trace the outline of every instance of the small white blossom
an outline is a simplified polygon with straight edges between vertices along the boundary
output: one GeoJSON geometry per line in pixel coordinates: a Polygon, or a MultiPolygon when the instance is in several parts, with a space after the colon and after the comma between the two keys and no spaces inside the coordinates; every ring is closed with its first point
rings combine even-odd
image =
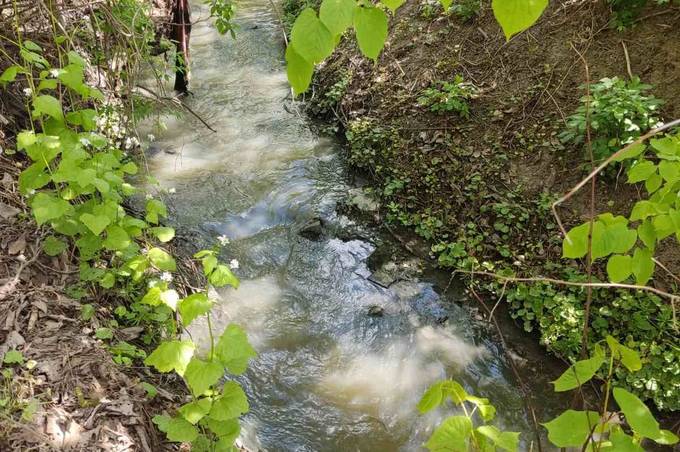
{"type": "Polygon", "coordinates": [[[238,260],[234,259],[232,259],[229,264],[229,267],[232,269],[237,269],[239,268],[239,264],[238,260]]]}
{"type": "Polygon", "coordinates": [[[155,140],[155,136],[152,134],[148,134],[147,137],[148,141],[153,142],[155,140]]]}
{"type": "Polygon", "coordinates": [[[125,141],[125,149],[130,149],[132,146],[132,142],[131,138],[127,137],[125,141]]]}
{"type": "Polygon", "coordinates": [[[79,140],[82,145],[85,146],[90,146],[91,144],[91,143],[87,138],[81,137],[79,140]]]}
{"type": "Polygon", "coordinates": [[[148,253],[148,249],[145,247],[144,247],[140,250],[141,254],[146,255],[148,253]]]}
{"type": "Polygon", "coordinates": [[[57,78],[60,74],[60,70],[58,69],[51,69],[49,72],[49,73],[53,78],[57,78]]]}
{"type": "Polygon", "coordinates": [[[169,272],[163,272],[160,277],[161,280],[165,282],[171,282],[173,279],[173,277],[171,273],[169,272]]]}
{"type": "Polygon", "coordinates": [[[146,199],[149,200],[153,199],[153,195],[149,193],[148,192],[145,196],[146,199]]]}
{"type": "Polygon", "coordinates": [[[23,89],[23,92],[25,96],[30,97],[33,93],[32,89],[27,87],[23,89]]]}
{"type": "Polygon", "coordinates": [[[217,239],[222,246],[224,246],[230,243],[230,242],[229,238],[225,235],[221,235],[217,237],[217,239]]]}
{"type": "Polygon", "coordinates": [[[35,189],[32,189],[28,190],[28,195],[31,196],[35,194],[36,192],[36,190],[35,189]]]}
{"type": "Polygon", "coordinates": [[[173,187],[172,187],[168,189],[168,193],[172,194],[176,193],[176,189],[173,187]]]}
{"type": "Polygon", "coordinates": [[[149,280],[147,284],[148,286],[148,288],[152,288],[156,286],[158,282],[157,280],[149,280]]]}

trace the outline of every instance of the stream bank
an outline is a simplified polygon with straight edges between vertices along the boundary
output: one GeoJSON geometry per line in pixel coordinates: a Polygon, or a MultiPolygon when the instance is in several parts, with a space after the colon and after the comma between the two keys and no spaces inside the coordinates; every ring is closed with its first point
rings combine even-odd
{"type": "MultiPolygon", "coordinates": [[[[346,156],[353,172],[370,181],[365,191],[381,206],[374,215],[376,224],[387,223],[409,229],[432,245],[431,254],[441,267],[466,272],[508,273],[521,277],[550,277],[571,281],[584,281],[582,263],[562,259],[561,235],[550,209],[552,203],[588,173],[583,149],[558,138],[583,93],[584,71],[576,50],[586,56],[592,81],[615,76],[626,79],[631,71],[653,86],[652,94],[668,101],[661,107],[661,117],[671,120],[680,114],[676,93],[680,78],[677,49],[680,39],[678,8],[646,9],[635,24],[621,33],[610,26],[611,15],[604,2],[550,6],[545,16],[531,30],[507,43],[486,2],[468,16],[456,13],[461,5],[444,14],[439,3],[407,1],[391,20],[387,44],[376,65],[360,56],[353,39],[346,39],[315,74],[309,112],[331,123],[327,130],[339,133],[347,142],[346,156]],[[466,114],[433,112],[422,104],[426,92],[458,77],[474,89],[466,114]],[[658,39],[659,30],[664,30],[664,39],[658,39]]],[[[590,324],[596,342],[610,333],[643,353],[647,364],[636,374],[617,373],[618,382],[667,412],[680,408],[680,358],[672,308],[666,300],[640,291],[594,290],[590,324]]],[[[586,289],[547,284],[504,284],[479,275],[474,282],[493,299],[506,298],[512,318],[554,354],[572,362],[580,353],[586,289]]],[[[598,178],[596,190],[596,211],[627,212],[638,198],[636,189],[613,176],[598,178]]],[[[588,203],[587,194],[577,194],[559,210],[567,229],[586,220],[588,203]]],[[[679,274],[677,243],[669,243],[658,252],[672,274],[679,274]]],[[[317,7],[317,2],[285,1],[283,5],[288,24],[304,6],[317,7]]],[[[653,284],[672,293],[677,290],[672,275],[658,269],[653,284]]],[[[595,278],[608,281],[604,267],[595,267],[595,278]]]]}

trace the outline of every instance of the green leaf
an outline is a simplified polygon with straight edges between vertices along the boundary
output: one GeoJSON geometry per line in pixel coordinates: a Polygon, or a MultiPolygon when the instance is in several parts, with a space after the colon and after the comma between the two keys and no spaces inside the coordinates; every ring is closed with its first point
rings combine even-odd
{"type": "Polygon", "coordinates": [[[8,350],[5,354],[2,362],[5,364],[23,364],[24,360],[23,354],[19,351],[14,349],[12,350],[8,350]]]}
{"type": "Polygon", "coordinates": [[[376,60],[384,46],[388,33],[388,21],[387,17],[383,11],[374,7],[366,7],[356,6],[354,12],[353,22],[355,30],[357,41],[362,54],[371,59],[376,60]]]}
{"type": "Polygon", "coordinates": [[[204,393],[217,382],[224,374],[223,366],[217,362],[211,361],[206,362],[194,357],[191,360],[187,366],[184,377],[193,394],[197,396],[204,393]]]}
{"type": "Polygon", "coordinates": [[[629,371],[633,372],[638,371],[642,368],[641,360],[639,355],[636,351],[625,346],[619,343],[615,338],[609,335],[605,338],[615,359],[619,359],[629,371]]]}
{"type": "Polygon", "coordinates": [[[311,83],[311,81],[314,69],[314,65],[303,58],[295,51],[294,44],[291,43],[286,50],[285,56],[287,64],[287,76],[290,84],[293,89],[295,95],[305,92],[311,83]]]}
{"type": "Polygon", "coordinates": [[[548,4],[548,0],[492,0],[492,7],[495,17],[501,26],[505,35],[506,40],[510,40],[512,36],[525,30],[532,26],[540,17],[548,4]]]}
{"type": "Polygon", "coordinates": [[[42,52],[43,50],[39,45],[34,42],[29,40],[26,40],[22,42],[23,47],[29,50],[37,52],[42,52]]]}
{"type": "Polygon", "coordinates": [[[575,362],[556,380],[552,382],[555,386],[554,390],[557,392],[562,392],[574,389],[582,385],[591,379],[603,364],[604,360],[603,354],[596,352],[594,356],[588,359],[575,362]]]}
{"type": "Polygon", "coordinates": [[[153,399],[158,393],[158,391],[156,387],[151,384],[147,382],[142,382],[141,384],[142,388],[146,391],[147,396],[149,399],[153,399]]]}
{"type": "Polygon", "coordinates": [[[118,251],[122,251],[126,249],[130,246],[131,242],[130,238],[126,231],[121,227],[117,225],[111,225],[106,229],[106,233],[107,237],[102,244],[107,250],[118,251]]]}
{"type": "Polygon", "coordinates": [[[145,360],[144,364],[155,367],[160,372],[169,372],[174,370],[182,377],[195,351],[195,346],[193,342],[189,340],[174,340],[162,342],[145,360]]]}
{"type": "Polygon", "coordinates": [[[215,349],[216,356],[230,373],[237,375],[242,374],[247,369],[248,361],[258,355],[250,344],[244,331],[238,325],[230,324],[224,331],[220,337],[215,349]]]}
{"type": "Polygon", "coordinates": [[[218,421],[213,419],[209,417],[207,420],[207,424],[210,430],[216,435],[231,445],[235,440],[238,436],[240,432],[240,425],[237,419],[232,419],[225,421],[218,421]]]}
{"type": "Polygon", "coordinates": [[[399,7],[402,6],[405,1],[406,0],[381,0],[382,5],[383,4],[390,9],[393,14],[394,14],[399,7]]]}
{"type": "Polygon", "coordinates": [[[310,8],[305,8],[296,19],[291,31],[291,42],[294,46],[297,53],[303,58],[310,63],[318,63],[322,61],[332,53],[335,46],[332,34],[318,18],[314,10],[310,8]]]}
{"type": "Polygon", "coordinates": [[[425,392],[421,398],[417,406],[418,410],[423,414],[439,406],[443,402],[444,398],[444,394],[442,388],[443,382],[440,381],[430,386],[425,392]]]}
{"type": "Polygon", "coordinates": [[[153,227],[148,230],[155,236],[158,240],[164,243],[171,241],[175,236],[175,230],[170,227],[153,227]]]}
{"type": "Polygon", "coordinates": [[[642,160],[632,166],[628,171],[628,183],[635,183],[643,181],[649,178],[652,174],[656,173],[657,167],[653,162],[646,160],[642,160]]]}
{"type": "Polygon", "coordinates": [[[168,440],[175,442],[192,442],[198,435],[198,431],[196,427],[186,420],[180,417],[175,418],[171,418],[165,426],[166,430],[165,432],[168,440]]]}
{"type": "Polygon", "coordinates": [[[661,186],[663,182],[663,178],[658,174],[654,173],[645,181],[645,187],[649,194],[656,192],[661,186]]]}
{"type": "Polygon", "coordinates": [[[4,85],[5,84],[11,82],[15,80],[18,73],[21,68],[20,67],[16,65],[12,65],[7,68],[0,76],[0,83],[4,85]]]}
{"type": "Polygon", "coordinates": [[[331,33],[332,35],[337,36],[342,34],[352,25],[354,9],[357,3],[353,0],[325,0],[320,4],[319,15],[320,19],[331,33]]]}
{"type": "Polygon", "coordinates": [[[442,5],[444,11],[446,12],[450,7],[453,1],[454,0],[440,0],[440,4],[442,5]]]}
{"type": "Polygon", "coordinates": [[[176,271],[176,263],[173,257],[163,250],[159,248],[153,248],[149,250],[147,255],[151,263],[159,269],[165,271],[176,271]]]}
{"type": "Polygon", "coordinates": [[[173,289],[169,289],[167,290],[163,290],[160,294],[160,299],[161,303],[167,306],[174,311],[178,310],[177,309],[177,304],[179,301],[179,296],[177,292],[173,289]]]}
{"type": "Polygon", "coordinates": [[[238,278],[233,274],[228,266],[221,264],[220,263],[213,271],[208,278],[208,281],[215,287],[222,287],[228,285],[230,285],[235,288],[238,288],[239,284],[238,278]]]}
{"type": "Polygon", "coordinates": [[[636,248],[632,260],[632,271],[636,278],[636,284],[641,285],[645,285],[651,278],[654,272],[655,264],[653,260],[652,261],[653,253],[648,248],[636,248]]]}
{"type": "Polygon", "coordinates": [[[482,419],[487,422],[491,420],[495,417],[496,411],[495,406],[491,405],[488,399],[474,396],[468,394],[465,399],[465,400],[470,402],[476,405],[482,419]]]}
{"type": "Polygon", "coordinates": [[[627,255],[612,255],[609,259],[607,265],[607,271],[610,281],[616,283],[623,281],[632,274],[632,257],[627,255]]]}
{"type": "Polygon", "coordinates": [[[644,452],[643,448],[634,442],[632,437],[624,433],[620,428],[615,428],[609,435],[609,440],[611,443],[612,451],[617,452],[644,452]]]}
{"type": "Polygon", "coordinates": [[[58,99],[50,95],[39,95],[33,101],[33,116],[34,118],[44,114],[49,116],[59,121],[63,121],[64,119],[61,104],[58,99]]]}
{"type": "Polygon", "coordinates": [[[583,445],[592,430],[598,423],[600,418],[599,413],[592,411],[585,411],[566,410],[561,415],[549,422],[543,424],[548,431],[548,438],[556,447],[579,447],[583,445]]]}
{"type": "Polygon", "coordinates": [[[50,195],[46,193],[37,193],[31,202],[32,211],[38,225],[41,225],[48,221],[57,219],[72,211],[73,207],[65,200],[50,195]]]}
{"type": "MultiPolygon", "coordinates": [[[[590,223],[588,222],[571,229],[563,241],[563,257],[568,258],[581,258],[587,255],[588,249],[588,236],[590,229],[590,223]]],[[[592,242],[594,248],[598,239],[600,239],[604,232],[605,228],[603,223],[599,221],[595,221],[593,224],[593,237],[592,242]]]]}
{"type": "Polygon", "coordinates": [[[202,398],[186,404],[180,407],[178,411],[186,420],[195,425],[197,423],[205,416],[208,414],[212,405],[212,400],[209,398],[202,398]]]}
{"type": "Polygon", "coordinates": [[[17,150],[22,150],[26,149],[31,146],[37,142],[37,137],[33,131],[22,131],[17,134],[17,150]]]}
{"type": "Polygon", "coordinates": [[[113,337],[113,331],[109,328],[103,327],[99,327],[95,332],[95,336],[99,339],[105,340],[112,339],[113,337]]]}
{"type": "Polygon", "coordinates": [[[194,319],[209,312],[212,306],[212,302],[205,293],[196,293],[191,295],[190,295],[180,301],[178,308],[181,315],[183,326],[187,327],[192,323],[194,319]]]}
{"type": "Polygon", "coordinates": [[[667,436],[661,430],[658,423],[647,406],[634,395],[623,388],[614,388],[612,392],[615,399],[621,410],[625,416],[628,424],[637,435],[654,440],[661,439],[663,442],[667,436]]]}
{"type": "Polygon", "coordinates": [[[95,313],[95,309],[93,305],[91,304],[83,304],[81,308],[81,316],[82,320],[87,321],[88,321],[93,317],[95,313]]]}
{"type": "Polygon", "coordinates": [[[655,229],[651,220],[646,218],[638,227],[638,235],[647,248],[653,251],[655,249],[656,241],[656,234],[655,229]]]}
{"type": "Polygon", "coordinates": [[[56,236],[49,235],[43,243],[43,249],[46,254],[50,256],[56,256],[62,253],[67,247],[67,243],[64,241],[55,237],[56,236]]]}
{"type": "Polygon", "coordinates": [[[660,212],[656,203],[647,200],[643,200],[636,203],[633,208],[631,212],[630,219],[632,221],[642,220],[650,216],[656,215],[660,212]]]}
{"type": "Polygon", "coordinates": [[[658,164],[659,173],[665,181],[673,182],[677,181],[680,177],[680,162],[672,162],[667,160],[663,160],[658,164]]]}
{"type": "Polygon", "coordinates": [[[151,199],[147,201],[145,208],[146,211],[145,220],[150,223],[154,224],[158,224],[159,220],[159,217],[167,217],[167,209],[164,203],[158,200],[151,199]]]}
{"type": "Polygon", "coordinates": [[[514,452],[518,450],[519,446],[519,437],[520,433],[516,432],[502,432],[496,427],[488,425],[478,426],[476,430],[480,433],[488,438],[493,442],[495,446],[504,450],[514,452]]]}
{"type": "Polygon", "coordinates": [[[646,150],[646,145],[641,143],[632,147],[626,151],[622,153],[617,157],[612,160],[615,162],[619,162],[636,157],[646,150]]]}
{"type": "Polygon", "coordinates": [[[106,274],[98,281],[100,286],[104,288],[108,289],[112,288],[115,284],[115,275],[111,272],[106,272],[106,274]]]}
{"type": "Polygon", "coordinates": [[[161,304],[161,295],[162,291],[160,287],[156,286],[150,288],[142,298],[140,302],[143,304],[147,304],[151,306],[157,306],[161,304]]]}
{"type": "Polygon", "coordinates": [[[110,219],[104,215],[94,215],[89,213],[85,213],[80,216],[80,220],[94,235],[99,236],[110,223],[110,219]]]}
{"type": "Polygon", "coordinates": [[[218,421],[224,421],[237,418],[242,414],[246,413],[250,409],[246,395],[238,383],[231,381],[227,381],[223,388],[221,396],[214,401],[210,414],[211,418],[218,421]]]}
{"type": "Polygon", "coordinates": [[[468,451],[468,440],[472,433],[472,422],[467,416],[451,416],[443,421],[437,428],[424,446],[431,451],[468,451]]]}

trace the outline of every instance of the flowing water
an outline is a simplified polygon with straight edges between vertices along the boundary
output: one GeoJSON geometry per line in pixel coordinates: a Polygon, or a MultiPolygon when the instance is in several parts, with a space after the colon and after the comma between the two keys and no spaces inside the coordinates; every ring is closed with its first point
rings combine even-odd
{"type": "MultiPolygon", "coordinates": [[[[338,142],[318,136],[290,98],[285,76],[281,29],[267,0],[252,0],[239,3],[237,40],[218,35],[209,21],[198,21],[192,32],[193,79],[188,104],[218,131],[213,134],[192,117],[166,118],[167,132],[159,133],[149,155],[149,169],[165,188],[175,188],[167,197],[174,223],[190,236],[194,246],[212,246],[222,234],[232,239],[224,249],[224,258],[239,260],[240,289],[220,291],[214,314],[219,329],[232,321],[244,326],[259,354],[245,375],[238,378],[248,394],[252,408],[244,420],[243,440],[251,450],[320,451],[378,451],[419,450],[435,424],[455,410],[450,408],[419,417],[415,407],[426,386],[441,378],[456,378],[472,393],[489,397],[498,409],[497,426],[524,432],[523,438],[530,440],[530,427],[519,388],[505,362],[499,345],[468,309],[455,302],[461,294],[443,294],[432,279],[399,281],[385,288],[370,281],[366,259],[375,249],[370,240],[342,240],[329,234],[314,242],[297,235],[300,227],[311,218],[321,217],[328,230],[340,230],[352,221],[335,213],[336,204],[346,198],[349,188],[338,142]],[[385,309],[382,318],[366,315],[372,305],[385,309]]],[[[205,327],[199,323],[191,331],[196,338],[205,337],[205,327]]],[[[196,4],[193,18],[206,17],[207,10],[196,4]]],[[[531,371],[539,374],[547,367],[540,364],[531,371]]],[[[541,399],[541,411],[551,403],[541,399]]]]}

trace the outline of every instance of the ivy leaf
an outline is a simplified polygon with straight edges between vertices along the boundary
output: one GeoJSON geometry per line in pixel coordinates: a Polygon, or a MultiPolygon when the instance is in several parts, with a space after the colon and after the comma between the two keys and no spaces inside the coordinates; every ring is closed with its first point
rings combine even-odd
{"type": "Polygon", "coordinates": [[[180,417],[172,418],[163,426],[167,429],[165,432],[168,440],[175,442],[191,442],[195,440],[198,435],[198,431],[196,427],[186,420],[180,417]]]}
{"type": "Polygon", "coordinates": [[[174,340],[162,342],[145,360],[144,364],[155,367],[160,372],[169,372],[173,370],[182,377],[195,351],[195,346],[193,342],[189,340],[174,340]]]}
{"type": "Polygon", "coordinates": [[[224,384],[221,396],[215,400],[210,411],[210,418],[219,421],[225,421],[236,418],[245,413],[250,409],[246,395],[239,384],[233,381],[229,381],[224,384]]]}
{"type": "Polygon", "coordinates": [[[73,207],[66,201],[60,198],[55,197],[45,193],[37,193],[31,202],[32,211],[38,225],[41,225],[50,220],[57,219],[72,211],[73,207]]]}
{"type": "Polygon", "coordinates": [[[151,263],[155,266],[160,270],[167,271],[176,271],[176,263],[173,257],[169,254],[163,250],[159,248],[153,248],[148,251],[147,255],[151,263]]]}
{"type": "Polygon", "coordinates": [[[374,7],[367,7],[355,6],[353,20],[357,41],[360,49],[363,55],[376,61],[380,53],[384,46],[388,33],[388,21],[387,17],[383,11],[374,7]]]}
{"type": "Polygon", "coordinates": [[[297,53],[308,62],[313,64],[321,62],[333,52],[335,46],[332,34],[318,18],[314,10],[310,8],[305,8],[296,19],[291,31],[291,41],[294,46],[297,53]]]}
{"type": "Polygon", "coordinates": [[[320,4],[319,15],[320,19],[331,33],[335,36],[342,35],[352,24],[354,9],[357,3],[353,0],[325,0],[320,4]]]}
{"type": "Polygon", "coordinates": [[[209,398],[202,398],[186,404],[180,407],[178,411],[187,421],[194,425],[199,422],[202,418],[208,414],[212,405],[212,400],[209,398]]]}
{"type": "Polygon", "coordinates": [[[561,415],[549,422],[543,424],[548,431],[548,438],[552,444],[558,447],[578,447],[582,446],[590,434],[593,427],[597,425],[600,419],[599,413],[592,411],[585,411],[566,410],[561,415]]]}
{"type": "Polygon", "coordinates": [[[195,318],[209,312],[212,306],[212,302],[205,293],[195,293],[184,298],[179,304],[178,309],[182,318],[182,322],[185,327],[189,326],[195,318]]]}
{"type": "Polygon", "coordinates": [[[89,213],[85,213],[80,216],[80,220],[95,236],[99,236],[110,223],[110,219],[104,215],[94,215],[89,213]]]}
{"type": "Polygon", "coordinates": [[[286,50],[285,56],[287,64],[287,76],[290,84],[293,89],[295,96],[307,90],[311,82],[314,69],[314,65],[310,63],[297,53],[294,47],[294,44],[291,43],[286,50]]]}
{"type": "MultiPolygon", "coordinates": [[[[383,4],[390,9],[390,11],[394,14],[399,7],[402,6],[405,1],[406,0],[381,0],[382,5],[383,4]]],[[[445,10],[448,8],[444,8],[445,10]]]]}
{"type": "Polygon", "coordinates": [[[159,240],[163,243],[171,241],[175,236],[175,230],[170,227],[153,227],[148,230],[159,240]]]}
{"type": "Polygon", "coordinates": [[[548,4],[548,0],[492,0],[492,7],[495,17],[501,26],[505,35],[506,40],[510,40],[512,36],[525,30],[532,26],[540,17],[548,4]]]}
{"type": "Polygon", "coordinates": [[[64,119],[61,104],[58,99],[50,95],[39,95],[33,101],[33,118],[38,117],[43,114],[47,115],[59,121],[63,121],[64,119]]]}
{"type": "Polygon", "coordinates": [[[222,287],[228,285],[230,285],[235,288],[238,288],[239,284],[238,278],[233,274],[228,266],[221,264],[220,263],[213,271],[208,278],[208,281],[215,287],[222,287]]]}
{"type": "Polygon", "coordinates": [[[46,254],[50,256],[56,256],[62,253],[67,247],[67,243],[64,241],[53,236],[48,236],[43,243],[43,249],[46,254]]]}
{"type": "Polygon", "coordinates": [[[425,445],[425,447],[432,451],[464,451],[468,450],[468,439],[472,433],[472,422],[467,416],[451,416],[443,421],[435,431],[425,445]]]}
{"type": "Polygon", "coordinates": [[[184,377],[193,394],[197,396],[203,394],[212,386],[224,375],[224,370],[221,364],[213,361],[203,361],[195,357],[193,357],[187,366],[184,377]]]}
{"type": "Polygon", "coordinates": [[[578,361],[569,367],[557,380],[553,381],[555,392],[562,392],[574,389],[582,385],[591,379],[602,365],[604,361],[604,357],[602,353],[596,351],[595,355],[589,359],[578,361]]]}
{"type": "Polygon", "coordinates": [[[606,269],[611,282],[618,283],[625,280],[627,278],[632,274],[632,257],[627,255],[614,255],[609,258],[606,269]]]}
{"type": "Polygon", "coordinates": [[[242,374],[247,369],[248,361],[258,355],[250,344],[245,333],[238,325],[230,324],[224,331],[220,337],[215,349],[216,356],[230,373],[237,375],[242,374]]]}
{"type": "Polygon", "coordinates": [[[519,437],[520,433],[516,432],[502,432],[494,426],[487,425],[483,425],[476,428],[477,431],[491,440],[496,447],[512,452],[518,451],[519,446],[519,437]]]}
{"type": "Polygon", "coordinates": [[[636,284],[641,285],[645,285],[652,276],[654,272],[655,264],[652,258],[653,254],[648,248],[636,248],[632,260],[632,271],[636,278],[636,284]]]}

